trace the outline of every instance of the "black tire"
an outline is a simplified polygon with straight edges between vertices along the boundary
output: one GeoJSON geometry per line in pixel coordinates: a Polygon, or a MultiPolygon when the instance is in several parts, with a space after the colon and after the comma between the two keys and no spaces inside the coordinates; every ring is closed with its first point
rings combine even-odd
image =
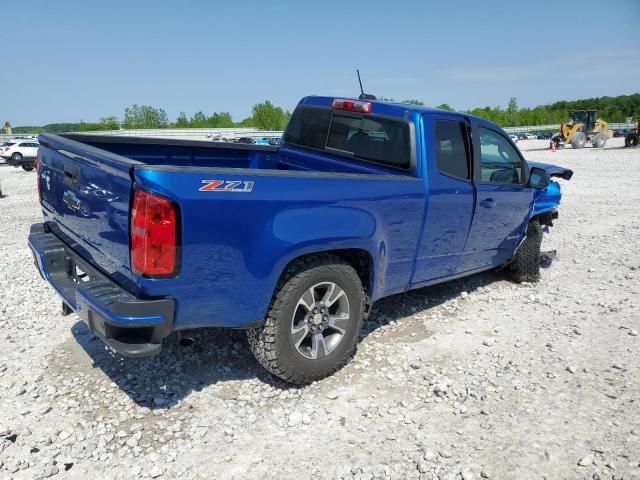
{"type": "Polygon", "coordinates": [[[597,134],[596,134],[592,141],[592,143],[593,147],[598,148],[605,148],[606,143],[609,137],[605,134],[603,133],[599,133],[597,134]]]}
{"type": "Polygon", "coordinates": [[[574,149],[579,149],[584,147],[586,143],[586,137],[584,133],[582,132],[576,132],[573,136],[570,143],[574,149]]]}
{"type": "Polygon", "coordinates": [[[542,228],[539,222],[534,220],[528,226],[526,238],[518,250],[511,264],[511,273],[513,278],[517,283],[526,282],[537,282],[540,278],[540,251],[543,234],[542,228]]]}
{"type": "Polygon", "coordinates": [[[551,138],[550,140],[555,144],[556,149],[559,149],[564,148],[564,142],[562,137],[560,133],[555,133],[551,138]]]}
{"type": "Polygon", "coordinates": [[[28,171],[28,172],[33,170],[34,168],[34,166],[32,165],[22,165],[23,170],[28,171]]]}
{"type": "Polygon", "coordinates": [[[364,305],[365,297],[361,281],[353,267],[335,255],[324,254],[300,260],[289,266],[276,287],[276,292],[264,323],[261,327],[247,331],[248,343],[254,355],[260,364],[273,374],[289,382],[300,385],[307,384],[329,376],[344,366],[354,354],[364,317],[364,305]],[[333,282],[343,290],[348,301],[349,309],[349,319],[342,338],[333,351],[321,358],[307,358],[299,352],[292,338],[292,323],[301,298],[314,286],[324,282],[333,282]]]}
{"type": "Polygon", "coordinates": [[[625,147],[637,147],[639,143],[639,138],[637,134],[630,134],[625,137],[625,147]]]}
{"type": "Polygon", "coordinates": [[[11,159],[15,162],[19,162],[22,161],[23,157],[22,153],[16,152],[11,155],[11,159]]]}

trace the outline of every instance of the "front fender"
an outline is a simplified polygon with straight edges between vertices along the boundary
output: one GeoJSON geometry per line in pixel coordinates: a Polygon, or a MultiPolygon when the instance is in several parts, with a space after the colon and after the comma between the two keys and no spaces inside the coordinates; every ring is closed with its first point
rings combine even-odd
{"type": "Polygon", "coordinates": [[[536,189],[534,192],[534,201],[532,210],[529,217],[531,218],[544,213],[553,212],[558,210],[562,195],[559,182],[551,181],[546,189],[536,189]]]}
{"type": "Polygon", "coordinates": [[[534,201],[532,210],[530,214],[530,218],[545,213],[557,211],[562,197],[560,185],[558,182],[550,180],[553,178],[561,178],[565,180],[570,180],[573,174],[573,170],[555,165],[530,161],[528,163],[530,168],[536,167],[542,169],[547,173],[549,180],[549,184],[547,188],[543,189],[534,189],[534,201]]]}

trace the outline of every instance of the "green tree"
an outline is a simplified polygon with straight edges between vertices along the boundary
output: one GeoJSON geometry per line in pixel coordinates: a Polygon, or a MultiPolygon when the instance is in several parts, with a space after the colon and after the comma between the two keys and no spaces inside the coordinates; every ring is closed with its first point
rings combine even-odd
{"type": "Polygon", "coordinates": [[[181,112],[178,116],[174,125],[177,128],[186,128],[190,126],[189,121],[186,116],[185,112],[181,112]]]}
{"type": "Polygon", "coordinates": [[[283,130],[288,122],[290,115],[289,111],[285,112],[282,108],[275,106],[268,100],[263,103],[254,105],[252,109],[251,123],[257,128],[263,130],[283,130]]]}
{"type": "Polygon", "coordinates": [[[151,106],[135,104],[126,108],[124,114],[124,120],[122,124],[125,129],[139,129],[162,128],[166,128],[168,125],[168,117],[165,111],[161,108],[155,108],[151,106]]]}
{"type": "Polygon", "coordinates": [[[439,105],[435,108],[442,110],[449,111],[454,111],[454,109],[447,104],[445,103],[439,105]]]}
{"type": "Polygon", "coordinates": [[[189,122],[189,127],[194,128],[204,128],[208,127],[206,115],[201,111],[198,111],[192,116],[190,121],[189,122]]]}
{"type": "Polygon", "coordinates": [[[120,124],[115,116],[107,116],[109,117],[104,117],[100,119],[100,122],[101,130],[119,130],[120,128],[120,124]]]}
{"type": "Polygon", "coordinates": [[[506,114],[508,126],[518,126],[519,115],[517,101],[516,97],[511,97],[508,106],[506,114]]]}
{"type": "Polygon", "coordinates": [[[208,125],[214,128],[231,128],[235,126],[235,124],[230,113],[228,112],[222,112],[218,113],[214,113],[207,119],[208,125]]]}

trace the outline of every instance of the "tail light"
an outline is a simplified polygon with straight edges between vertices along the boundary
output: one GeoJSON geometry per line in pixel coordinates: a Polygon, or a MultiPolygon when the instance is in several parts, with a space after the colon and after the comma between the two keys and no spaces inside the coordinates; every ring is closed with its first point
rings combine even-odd
{"type": "Polygon", "coordinates": [[[178,217],[177,206],[171,201],[165,198],[143,190],[135,190],[131,215],[131,257],[132,269],[135,274],[152,277],[168,277],[176,274],[178,266],[178,217]]]}
{"type": "Polygon", "coordinates": [[[36,174],[36,180],[39,202],[42,203],[42,192],[40,182],[40,175],[41,163],[40,148],[38,148],[36,156],[35,166],[36,174]]]}
{"type": "Polygon", "coordinates": [[[342,99],[334,99],[332,106],[333,109],[343,110],[362,113],[370,113],[372,108],[372,103],[358,100],[342,99]]]}

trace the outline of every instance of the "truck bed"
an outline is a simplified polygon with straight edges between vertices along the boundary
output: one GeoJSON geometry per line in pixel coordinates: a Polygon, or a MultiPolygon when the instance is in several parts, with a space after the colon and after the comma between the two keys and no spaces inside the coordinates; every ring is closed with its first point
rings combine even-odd
{"type": "MultiPolygon", "coordinates": [[[[273,170],[323,171],[370,174],[394,174],[393,170],[376,165],[352,161],[347,158],[341,159],[321,154],[310,154],[306,151],[288,148],[284,149],[274,146],[158,138],[153,138],[83,134],[65,134],[55,136],[58,142],[66,140],[74,142],[73,146],[74,150],[81,149],[83,144],[118,156],[117,162],[130,162],[132,166],[141,164],[157,166],[234,168],[243,168],[273,170]]],[[[52,135],[42,135],[43,142],[51,139],[52,135]]]]}

